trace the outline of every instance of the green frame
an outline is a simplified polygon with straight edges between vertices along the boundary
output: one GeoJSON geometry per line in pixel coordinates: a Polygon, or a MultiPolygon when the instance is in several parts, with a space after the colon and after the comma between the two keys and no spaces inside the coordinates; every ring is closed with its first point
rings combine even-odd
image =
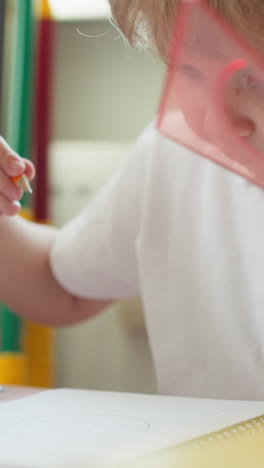
{"type": "MultiPolygon", "coordinates": [[[[34,78],[34,65],[35,21],[33,11],[33,0],[8,0],[8,4],[10,19],[10,29],[8,32],[8,60],[6,73],[6,81],[4,86],[6,91],[5,102],[5,106],[6,118],[3,133],[8,142],[14,150],[24,157],[30,158],[31,148],[32,106],[32,94],[34,78]]],[[[3,352],[17,352],[21,351],[21,339],[23,320],[18,317],[4,305],[1,305],[1,343],[0,350],[3,352]]],[[[28,206],[28,198],[24,197],[22,201],[23,207],[28,206]]]]}

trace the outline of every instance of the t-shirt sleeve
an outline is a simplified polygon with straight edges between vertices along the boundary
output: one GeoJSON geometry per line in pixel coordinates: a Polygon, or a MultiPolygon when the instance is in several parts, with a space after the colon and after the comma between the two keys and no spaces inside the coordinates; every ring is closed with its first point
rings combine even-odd
{"type": "Polygon", "coordinates": [[[133,147],[125,163],[105,187],[98,193],[93,202],[59,231],[50,252],[50,262],[51,268],[58,282],[66,289],[73,294],[82,297],[104,299],[119,299],[136,295],[140,293],[137,262],[136,244],[140,229],[147,165],[147,156],[150,150],[150,142],[155,131],[152,124],[143,133],[133,147]]]}

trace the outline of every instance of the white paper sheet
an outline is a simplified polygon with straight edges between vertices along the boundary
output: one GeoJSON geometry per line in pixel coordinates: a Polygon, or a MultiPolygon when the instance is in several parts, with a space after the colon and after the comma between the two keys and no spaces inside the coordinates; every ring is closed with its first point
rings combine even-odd
{"type": "Polygon", "coordinates": [[[183,441],[259,415],[264,413],[264,402],[252,402],[208,400],[118,393],[98,392],[81,390],[60,389],[47,391],[15,401],[0,405],[0,467],[53,468],[84,468],[107,467],[114,463],[122,462],[183,441]]]}

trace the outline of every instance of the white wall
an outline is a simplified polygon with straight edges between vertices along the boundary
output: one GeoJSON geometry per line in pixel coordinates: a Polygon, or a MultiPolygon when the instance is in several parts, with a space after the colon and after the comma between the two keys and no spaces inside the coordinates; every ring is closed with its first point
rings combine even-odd
{"type": "Polygon", "coordinates": [[[151,357],[145,332],[133,332],[123,326],[120,314],[125,312],[116,307],[112,307],[96,318],[85,323],[59,332],[56,339],[56,382],[58,386],[72,387],[114,391],[121,391],[151,393],[155,392],[155,382],[151,357]]]}
{"type": "Polygon", "coordinates": [[[99,21],[98,22],[66,23],[60,24],[57,29],[57,37],[54,103],[53,119],[54,123],[54,138],[59,139],[70,138],[100,140],[133,140],[153,116],[157,110],[164,73],[163,67],[152,59],[145,57],[143,53],[136,52],[131,48],[125,48],[123,38],[117,39],[119,33],[112,27],[109,32],[109,22],[99,21]],[[77,29],[90,36],[100,36],[91,38],[82,36],[75,30],[77,29]]]}
{"type": "MultiPolygon", "coordinates": [[[[53,139],[60,140],[72,140],[114,141],[131,142],[154,116],[158,105],[164,72],[160,65],[129,48],[125,48],[123,39],[116,39],[118,33],[113,28],[108,33],[109,25],[106,21],[87,23],[66,23],[58,25],[53,106],[53,139]],[[76,28],[91,36],[102,36],[97,38],[86,38],[76,32],[76,28]]],[[[144,329],[141,325],[141,309],[139,300],[132,300],[111,308],[99,317],[81,325],[58,331],[56,335],[56,385],[62,386],[108,390],[148,392],[155,392],[155,382],[152,361],[147,339],[144,329]]],[[[54,219],[59,224],[80,209],[83,200],[70,207],[62,220],[55,212],[60,203],[57,199],[53,204],[54,219]]],[[[58,184],[54,180],[62,171],[58,168],[53,170],[53,184],[58,184]]],[[[76,175],[76,186],[80,182],[76,175]]],[[[66,200],[63,195],[61,203],[66,200]]]]}

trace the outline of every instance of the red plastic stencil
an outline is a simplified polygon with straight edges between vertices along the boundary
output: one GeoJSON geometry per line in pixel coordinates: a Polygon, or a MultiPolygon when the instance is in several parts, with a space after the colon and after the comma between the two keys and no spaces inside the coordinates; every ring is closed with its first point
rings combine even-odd
{"type": "Polygon", "coordinates": [[[196,2],[182,2],[177,15],[172,41],[167,75],[160,105],[157,127],[162,133],[230,170],[248,179],[252,182],[264,188],[264,61],[253,48],[237,35],[215,10],[200,1],[196,2]]]}

